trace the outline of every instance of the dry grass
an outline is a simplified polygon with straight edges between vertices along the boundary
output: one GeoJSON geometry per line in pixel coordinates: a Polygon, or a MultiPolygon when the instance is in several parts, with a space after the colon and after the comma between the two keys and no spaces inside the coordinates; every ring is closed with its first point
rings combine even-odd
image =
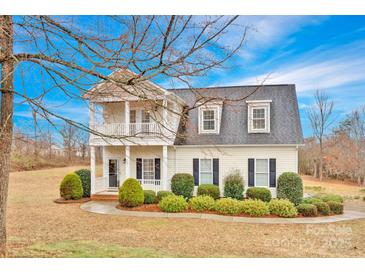
{"type": "Polygon", "coordinates": [[[364,257],[365,239],[365,220],[310,226],[298,224],[283,225],[225,223],[205,220],[163,219],[127,217],[94,214],[82,211],[77,204],[56,204],[52,201],[58,197],[58,186],[61,179],[66,173],[79,167],[67,167],[56,169],[11,173],[8,213],[9,257],[152,257],[156,256],[161,257],[364,257]]]}

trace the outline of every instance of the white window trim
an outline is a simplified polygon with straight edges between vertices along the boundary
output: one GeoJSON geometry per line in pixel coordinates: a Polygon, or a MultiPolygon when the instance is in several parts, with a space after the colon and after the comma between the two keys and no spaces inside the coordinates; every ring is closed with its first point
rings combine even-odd
{"type": "Polygon", "coordinates": [[[270,188],[270,161],[269,159],[271,158],[255,158],[254,171],[254,183],[255,187],[263,187],[270,188]],[[257,183],[256,176],[257,172],[256,171],[257,164],[256,161],[259,160],[267,160],[267,173],[268,175],[267,186],[257,186],[256,183],[257,183]]]}
{"type": "Polygon", "coordinates": [[[199,134],[219,134],[220,128],[220,107],[216,105],[212,105],[208,106],[205,106],[199,107],[198,112],[198,130],[199,134]],[[214,130],[204,130],[203,124],[204,119],[203,118],[203,112],[206,111],[210,111],[210,110],[214,111],[214,123],[215,121],[214,128],[215,126],[214,130]]]}
{"type": "Polygon", "coordinates": [[[213,169],[213,158],[199,158],[199,186],[201,183],[201,160],[210,160],[211,162],[211,166],[212,182],[211,182],[213,185],[213,178],[214,174],[213,169]]]}
{"type": "Polygon", "coordinates": [[[270,133],[270,122],[271,118],[270,111],[270,106],[271,100],[263,100],[259,101],[246,101],[247,104],[248,102],[248,116],[247,114],[248,120],[248,133],[270,133]],[[263,129],[254,129],[253,126],[253,110],[256,109],[261,109],[264,108],[265,110],[265,128],[263,129]]]}
{"type": "Polygon", "coordinates": [[[156,177],[155,170],[155,158],[141,158],[142,160],[142,178],[143,182],[145,180],[144,175],[144,171],[145,165],[143,163],[144,160],[153,160],[153,179],[146,179],[149,180],[155,180],[155,175],[156,177]]]}

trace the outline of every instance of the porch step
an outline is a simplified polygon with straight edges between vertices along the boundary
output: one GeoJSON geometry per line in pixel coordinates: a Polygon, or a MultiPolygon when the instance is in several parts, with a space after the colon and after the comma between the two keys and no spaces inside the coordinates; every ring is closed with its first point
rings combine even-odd
{"type": "Polygon", "coordinates": [[[107,194],[95,194],[90,197],[92,199],[90,200],[99,201],[118,201],[118,196],[117,194],[113,195],[107,194]]]}

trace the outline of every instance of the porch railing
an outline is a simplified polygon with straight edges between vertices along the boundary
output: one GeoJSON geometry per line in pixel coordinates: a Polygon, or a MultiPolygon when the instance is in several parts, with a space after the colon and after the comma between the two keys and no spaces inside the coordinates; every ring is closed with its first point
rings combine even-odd
{"type": "Polygon", "coordinates": [[[153,179],[138,179],[139,182],[144,186],[148,185],[153,186],[160,186],[161,184],[161,180],[153,179]]]}
{"type": "Polygon", "coordinates": [[[102,124],[94,125],[94,130],[102,134],[109,136],[133,136],[137,137],[144,136],[156,136],[161,135],[161,126],[157,123],[109,123],[107,124],[102,124]]]}

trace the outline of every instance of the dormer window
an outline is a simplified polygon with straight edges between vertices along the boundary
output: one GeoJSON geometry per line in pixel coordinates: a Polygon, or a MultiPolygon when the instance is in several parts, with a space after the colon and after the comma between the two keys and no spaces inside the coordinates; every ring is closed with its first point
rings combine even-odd
{"type": "Polygon", "coordinates": [[[221,105],[207,105],[199,108],[199,134],[219,134],[220,126],[221,105]]]}
{"type": "Polygon", "coordinates": [[[245,101],[248,105],[248,132],[251,133],[269,133],[270,131],[270,106],[271,100],[258,100],[256,101],[245,101]]]}

